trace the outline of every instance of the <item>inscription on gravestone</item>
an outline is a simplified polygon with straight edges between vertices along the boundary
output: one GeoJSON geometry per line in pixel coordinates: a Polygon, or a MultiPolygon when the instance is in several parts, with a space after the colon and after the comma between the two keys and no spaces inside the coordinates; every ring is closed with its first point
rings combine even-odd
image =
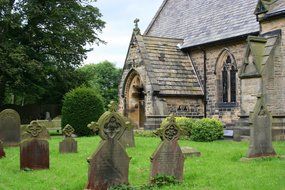
{"type": "Polygon", "coordinates": [[[0,114],[0,138],[3,142],[5,147],[6,146],[18,146],[20,142],[20,117],[18,113],[14,110],[10,109],[4,109],[0,114]]]}
{"type": "Polygon", "coordinates": [[[249,150],[247,156],[248,158],[261,157],[268,156],[272,156],[276,155],[276,154],[272,145],[272,136],[271,132],[272,128],[272,117],[270,113],[267,109],[264,100],[263,96],[259,96],[253,112],[250,113],[250,145],[249,150]]]}
{"type": "Polygon", "coordinates": [[[59,147],[60,153],[76,153],[77,151],[77,142],[73,139],[72,134],[74,133],[74,129],[71,125],[67,124],[64,128],[63,131],[62,131],[65,137],[63,141],[61,143],[60,141],[59,147]]]}
{"type": "Polygon", "coordinates": [[[3,148],[3,143],[0,139],[0,159],[4,157],[5,157],[4,146],[3,148]]]}
{"type": "Polygon", "coordinates": [[[159,135],[162,140],[162,141],[156,150],[151,157],[151,179],[152,179],[157,175],[159,174],[173,176],[178,180],[182,181],[183,177],[184,157],[180,147],[178,143],[178,141],[180,134],[180,130],[178,126],[176,125],[174,116],[172,116],[168,121],[167,123],[166,123],[159,129],[157,134],[159,135]]]}
{"type": "Polygon", "coordinates": [[[25,139],[21,142],[20,147],[20,167],[22,170],[25,169],[33,169],[37,170],[42,169],[48,169],[49,167],[49,146],[48,142],[44,137],[45,135],[41,133],[45,130],[43,126],[39,125],[37,121],[33,121],[27,126],[26,131],[27,135],[30,137],[25,139]]]}
{"type": "Polygon", "coordinates": [[[110,111],[105,112],[99,119],[97,123],[93,122],[87,126],[94,130],[99,130],[99,134],[102,139],[97,149],[91,156],[88,160],[89,165],[88,180],[86,187],[86,189],[95,190],[107,190],[109,187],[121,184],[128,184],[128,174],[130,158],[126,153],[125,149],[119,141],[126,129],[127,128],[125,120],[119,113],[115,112],[115,105],[112,101],[112,106],[110,107],[110,111]]]}

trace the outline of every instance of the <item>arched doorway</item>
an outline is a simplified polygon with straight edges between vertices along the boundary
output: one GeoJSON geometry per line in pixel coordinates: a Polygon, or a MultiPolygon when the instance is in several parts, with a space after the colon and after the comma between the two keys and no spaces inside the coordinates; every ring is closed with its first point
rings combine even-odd
{"type": "Polygon", "coordinates": [[[129,75],[129,76],[126,83],[125,90],[126,104],[125,108],[126,108],[125,112],[127,117],[139,128],[144,127],[145,117],[145,100],[144,87],[140,77],[138,73],[134,71],[129,75]]]}

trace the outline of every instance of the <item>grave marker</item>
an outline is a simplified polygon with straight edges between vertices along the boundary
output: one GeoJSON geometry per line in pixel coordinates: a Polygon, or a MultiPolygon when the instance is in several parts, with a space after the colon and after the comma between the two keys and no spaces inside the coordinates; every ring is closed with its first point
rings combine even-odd
{"type": "Polygon", "coordinates": [[[20,167],[22,170],[29,169],[39,170],[40,169],[48,169],[49,167],[49,146],[48,142],[45,137],[45,135],[41,132],[45,131],[45,127],[40,125],[39,125],[37,121],[33,121],[27,126],[26,130],[26,134],[30,136],[29,137],[21,142],[20,147],[20,167]]]}
{"type": "Polygon", "coordinates": [[[10,109],[4,109],[0,114],[0,138],[3,142],[5,147],[6,146],[18,146],[20,142],[20,123],[21,123],[19,114],[14,110],[10,109]]]}
{"type": "Polygon", "coordinates": [[[113,101],[109,111],[105,112],[99,119],[97,123],[93,122],[87,126],[94,130],[99,130],[99,135],[102,139],[97,149],[91,156],[88,160],[89,165],[88,180],[86,187],[86,189],[97,190],[107,190],[109,187],[114,186],[121,184],[128,184],[128,174],[130,158],[127,154],[124,148],[120,142],[120,139],[127,128],[127,124],[124,119],[120,114],[115,112],[115,105],[113,101]]]}
{"type": "Polygon", "coordinates": [[[74,134],[74,129],[71,125],[67,124],[64,128],[63,131],[62,131],[65,137],[63,141],[61,143],[60,141],[59,147],[60,153],[77,153],[77,143],[72,136],[73,132],[74,134]]]}
{"type": "Polygon", "coordinates": [[[268,156],[272,156],[276,155],[274,148],[273,150],[272,141],[272,117],[265,104],[263,96],[259,96],[253,112],[250,113],[250,144],[247,156],[248,158],[261,157],[268,156]]]}
{"type": "Polygon", "coordinates": [[[165,124],[159,129],[157,133],[159,137],[163,140],[162,141],[156,150],[151,157],[151,179],[152,179],[157,175],[159,174],[164,175],[174,176],[177,180],[182,181],[183,177],[184,157],[180,147],[178,143],[178,140],[181,132],[178,126],[176,125],[174,116],[171,116],[165,124]]]}

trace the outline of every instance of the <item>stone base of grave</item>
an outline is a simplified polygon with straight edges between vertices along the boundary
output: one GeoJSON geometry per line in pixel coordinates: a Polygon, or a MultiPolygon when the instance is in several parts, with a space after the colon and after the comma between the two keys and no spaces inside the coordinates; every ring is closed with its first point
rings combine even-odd
{"type": "Polygon", "coordinates": [[[21,170],[30,169],[36,170],[45,169],[49,169],[49,145],[47,141],[45,140],[35,139],[31,139],[33,140],[27,140],[22,142],[20,148],[20,168],[21,170]]]}
{"type": "Polygon", "coordinates": [[[4,157],[5,157],[5,153],[4,150],[3,145],[0,141],[0,159],[4,157]]]}
{"type": "Polygon", "coordinates": [[[242,162],[247,162],[256,160],[260,159],[273,158],[283,159],[281,160],[285,159],[285,155],[267,155],[269,156],[255,157],[251,158],[245,157],[243,157],[239,160],[242,162]]]}
{"type": "Polygon", "coordinates": [[[61,143],[60,141],[59,148],[60,153],[64,154],[65,153],[77,153],[77,142],[72,138],[66,137],[68,138],[65,138],[61,143]]]}
{"type": "Polygon", "coordinates": [[[201,152],[200,152],[194,148],[192,147],[181,147],[182,152],[185,158],[186,157],[199,157],[201,156],[201,152]]]}

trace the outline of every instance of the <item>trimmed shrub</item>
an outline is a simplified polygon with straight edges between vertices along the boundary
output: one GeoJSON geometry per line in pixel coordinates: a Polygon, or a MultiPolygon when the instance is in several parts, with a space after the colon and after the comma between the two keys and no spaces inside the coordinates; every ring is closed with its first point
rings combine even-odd
{"type": "MultiPolygon", "coordinates": [[[[202,141],[200,142],[207,141],[213,141],[219,139],[223,137],[223,126],[222,122],[216,119],[205,118],[203,119],[197,119],[182,117],[176,117],[176,122],[178,126],[182,129],[182,139],[185,138],[191,138],[191,140],[196,141],[202,141]]],[[[161,126],[166,122],[165,118],[162,122],[161,126]]]]}
{"type": "Polygon", "coordinates": [[[70,124],[75,130],[75,134],[79,136],[87,136],[92,135],[92,131],[86,126],[93,121],[97,121],[104,111],[103,101],[101,96],[94,89],[90,88],[83,87],[79,87],[67,93],[64,97],[62,109],[62,126],[63,128],[66,124],[70,124]]]}
{"type": "Polygon", "coordinates": [[[222,122],[216,119],[203,118],[205,119],[200,119],[195,121],[195,123],[192,128],[191,135],[191,139],[195,141],[205,142],[209,141],[213,141],[219,139],[223,137],[223,126],[222,122]]]}

